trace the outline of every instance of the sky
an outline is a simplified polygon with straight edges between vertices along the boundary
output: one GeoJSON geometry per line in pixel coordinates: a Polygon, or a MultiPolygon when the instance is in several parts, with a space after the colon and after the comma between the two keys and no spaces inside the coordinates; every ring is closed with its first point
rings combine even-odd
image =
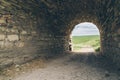
{"type": "Polygon", "coordinates": [[[92,23],[84,22],[85,23],[81,23],[77,25],[76,25],[72,32],[72,36],[79,36],[92,35],[99,35],[99,31],[97,27],[95,27],[97,26],[92,23]]]}

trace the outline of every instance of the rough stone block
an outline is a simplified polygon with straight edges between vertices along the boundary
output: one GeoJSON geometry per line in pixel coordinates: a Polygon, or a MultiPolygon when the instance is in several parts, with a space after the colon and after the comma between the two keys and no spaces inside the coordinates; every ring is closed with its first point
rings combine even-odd
{"type": "Polygon", "coordinates": [[[4,40],[5,39],[5,35],[4,34],[0,34],[0,40],[4,40]]]}
{"type": "Polygon", "coordinates": [[[16,42],[15,45],[15,46],[20,47],[24,47],[24,42],[18,41],[20,42],[16,42]]]}
{"type": "Polygon", "coordinates": [[[0,41],[0,48],[4,48],[4,41],[0,41]]]}
{"type": "Polygon", "coordinates": [[[18,41],[19,39],[18,35],[8,35],[8,40],[11,41],[18,41]]]}
{"type": "Polygon", "coordinates": [[[118,33],[120,36],[120,29],[118,29],[118,33]]]}
{"type": "Polygon", "coordinates": [[[14,43],[9,41],[5,41],[4,43],[4,47],[7,48],[13,48],[14,47],[14,43]]]}

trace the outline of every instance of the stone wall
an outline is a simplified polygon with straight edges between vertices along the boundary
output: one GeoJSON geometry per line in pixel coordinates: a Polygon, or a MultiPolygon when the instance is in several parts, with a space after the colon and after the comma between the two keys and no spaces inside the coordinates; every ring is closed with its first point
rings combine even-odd
{"type": "Polygon", "coordinates": [[[117,30],[110,32],[112,31],[104,31],[106,32],[101,35],[101,40],[102,44],[101,42],[102,46],[100,47],[102,47],[101,51],[103,55],[104,55],[108,58],[112,59],[113,61],[113,62],[117,63],[118,67],[120,65],[119,61],[120,63],[120,53],[119,55],[120,49],[120,45],[119,47],[120,40],[119,27],[117,30]]]}
{"type": "MultiPolygon", "coordinates": [[[[38,40],[37,43],[36,47],[37,45],[39,48],[38,52],[40,52],[40,54],[44,54],[42,53],[47,54],[47,56],[54,56],[58,54],[63,54],[64,51],[68,50],[68,36],[59,35],[55,35],[54,32],[50,31],[52,30],[47,29],[44,27],[43,28],[41,24],[39,27],[40,28],[38,33],[39,33],[37,40],[38,40]]],[[[49,26],[49,24],[46,24],[43,26],[49,26]]]]}
{"type": "Polygon", "coordinates": [[[37,35],[36,31],[32,30],[29,32],[28,31],[18,27],[22,26],[20,25],[16,25],[16,21],[12,20],[17,16],[15,16],[8,14],[4,14],[2,15],[1,13],[0,24],[0,49],[3,49],[10,48],[8,49],[12,48],[10,49],[20,47],[24,47],[25,43],[24,42],[28,40],[31,40],[33,36],[34,37],[36,35],[37,35]]]}
{"type": "Polygon", "coordinates": [[[67,38],[63,36],[58,36],[50,37],[52,36],[48,36],[45,38],[39,38],[38,44],[39,46],[39,52],[42,52],[43,54],[43,52],[48,54],[48,56],[51,56],[57,54],[61,54],[66,50],[68,49],[68,45],[65,44],[69,42],[65,39],[67,38]]]}
{"type": "Polygon", "coordinates": [[[39,56],[39,51],[38,53],[39,48],[37,45],[36,47],[37,43],[38,36],[36,28],[38,26],[35,26],[36,24],[35,18],[33,18],[28,14],[24,12],[21,11],[20,14],[14,14],[6,12],[2,13],[0,17],[0,69],[13,64],[20,64],[31,60],[39,56]],[[34,26],[36,27],[33,27],[34,26]]]}

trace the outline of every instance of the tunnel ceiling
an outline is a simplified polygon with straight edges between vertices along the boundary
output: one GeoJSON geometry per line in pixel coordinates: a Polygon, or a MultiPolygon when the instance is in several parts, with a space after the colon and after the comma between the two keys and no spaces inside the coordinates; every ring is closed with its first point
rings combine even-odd
{"type": "MultiPolygon", "coordinates": [[[[98,23],[101,25],[100,28],[104,28],[107,29],[111,27],[106,25],[113,25],[113,22],[115,25],[113,26],[118,26],[110,29],[113,29],[117,29],[119,24],[120,24],[120,1],[118,0],[98,0],[1,0],[0,3],[0,14],[2,15],[9,14],[15,16],[16,16],[17,19],[23,19],[27,17],[29,22],[30,18],[32,20],[36,20],[37,24],[41,23],[42,24],[43,24],[45,28],[50,30],[56,34],[64,34],[64,35],[69,33],[73,27],[70,27],[72,21],[79,19],[78,20],[78,24],[79,22],[80,21],[92,21],[93,19],[93,23],[96,20],[98,20],[98,23]],[[40,18],[39,19],[39,20],[36,19],[40,18]],[[37,22],[40,21],[42,22],[37,22]],[[103,26],[107,26],[105,27],[103,26]]],[[[24,28],[28,28],[30,27],[26,27],[24,28]]],[[[40,26],[36,27],[39,28],[39,27],[40,26]]],[[[34,25],[33,27],[35,27],[34,25]]],[[[22,20],[21,21],[22,23],[22,20]]]]}

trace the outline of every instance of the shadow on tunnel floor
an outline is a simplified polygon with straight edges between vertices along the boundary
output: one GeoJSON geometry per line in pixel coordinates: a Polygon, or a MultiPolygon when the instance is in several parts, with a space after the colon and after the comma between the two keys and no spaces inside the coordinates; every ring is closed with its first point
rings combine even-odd
{"type": "Polygon", "coordinates": [[[72,62],[78,63],[77,64],[78,66],[79,63],[83,63],[89,66],[97,68],[100,68],[109,72],[116,73],[120,75],[120,67],[116,65],[113,61],[105,56],[101,55],[99,54],[101,53],[97,53],[93,52],[95,53],[92,52],[88,53],[87,51],[87,53],[73,52],[67,52],[68,56],[70,56],[70,59],[67,61],[72,62]]]}

